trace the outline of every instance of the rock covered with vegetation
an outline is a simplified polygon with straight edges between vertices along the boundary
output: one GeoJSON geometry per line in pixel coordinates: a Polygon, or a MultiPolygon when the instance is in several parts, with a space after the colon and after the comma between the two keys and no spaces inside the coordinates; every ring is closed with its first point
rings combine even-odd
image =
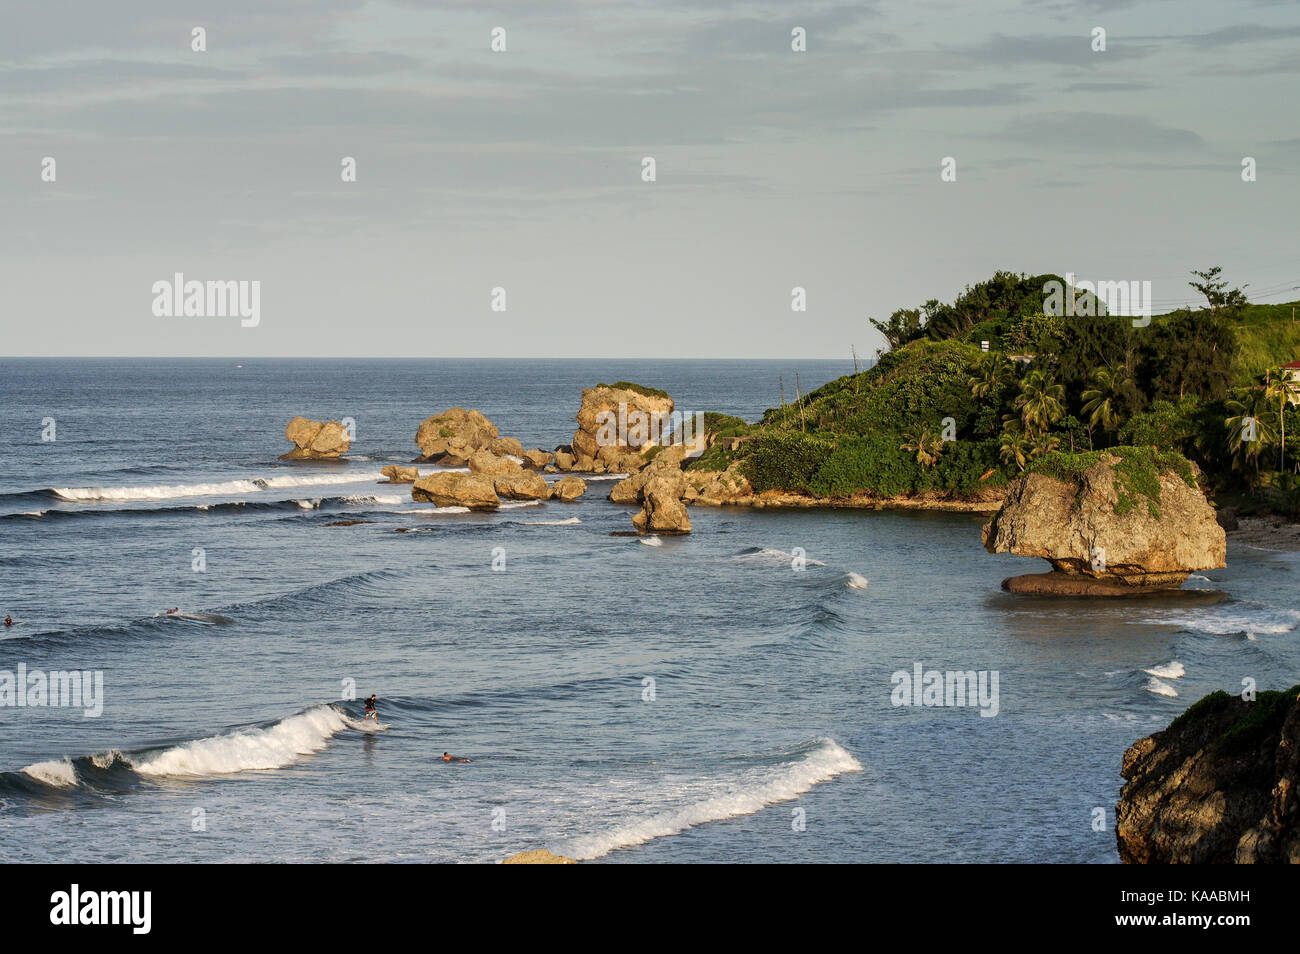
{"type": "Polygon", "coordinates": [[[1253,702],[1219,691],[1203,698],[1162,731],[1136,742],[1123,755],[1121,774],[1127,780],[1116,807],[1116,836],[1120,858],[1127,863],[1300,863],[1300,685],[1281,692],[1260,692],[1253,702]]]}
{"type": "Polygon", "coordinates": [[[1174,452],[1159,453],[1149,448],[1118,447],[1103,451],[1074,455],[1054,453],[1034,461],[1027,474],[1013,482],[1001,509],[983,528],[984,547],[990,552],[1042,557],[1051,563],[1054,573],[1010,578],[1002,585],[1011,591],[1109,595],[1131,589],[1180,586],[1191,571],[1224,567],[1226,550],[1225,533],[1195,481],[1190,463],[1174,452]]]}
{"type": "Polygon", "coordinates": [[[475,452],[489,447],[499,436],[498,428],[478,410],[455,407],[424,420],[418,427],[415,441],[422,452],[416,462],[432,462],[441,466],[464,467],[475,452]]]}

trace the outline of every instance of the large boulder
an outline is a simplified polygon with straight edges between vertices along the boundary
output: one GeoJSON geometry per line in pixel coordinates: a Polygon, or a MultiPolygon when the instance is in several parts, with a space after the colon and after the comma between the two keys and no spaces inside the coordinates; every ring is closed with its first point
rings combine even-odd
{"type": "Polygon", "coordinates": [[[292,419],[286,427],[285,437],[296,445],[294,449],[280,457],[281,460],[318,460],[337,459],[350,448],[347,429],[338,421],[318,422],[300,416],[292,419]]]}
{"type": "Polygon", "coordinates": [[[1116,807],[1116,837],[1120,858],[1126,863],[1300,863],[1300,685],[1283,692],[1260,692],[1253,702],[1219,691],[1197,702],[1167,728],[1135,743],[1123,756],[1121,774],[1126,780],[1116,807]]]}
{"type": "Polygon", "coordinates": [[[453,506],[463,506],[473,510],[496,510],[501,504],[496,493],[493,478],[483,475],[443,471],[421,477],[412,487],[412,499],[421,502],[431,502],[440,507],[453,506]]]}
{"type": "Polygon", "coordinates": [[[586,491],[586,483],[582,479],[571,476],[565,476],[550,486],[550,497],[561,502],[570,503],[579,498],[586,491]]]}
{"type": "Polygon", "coordinates": [[[682,499],[687,483],[681,471],[664,468],[657,471],[645,482],[641,492],[642,510],[632,517],[633,526],[642,532],[661,533],[689,533],[692,529],[686,507],[682,499]]]}
{"type": "Polygon", "coordinates": [[[433,462],[443,466],[463,466],[476,451],[485,448],[497,439],[499,432],[495,425],[477,410],[454,407],[438,415],[427,418],[419,426],[415,440],[421,451],[419,462],[433,462]]]}
{"type": "Polygon", "coordinates": [[[523,472],[515,474],[494,477],[494,487],[497,494],[508,499],[525,500],[529,499],[544,500],[548,499],[552,490],[540,474],[533,472],[523,472]]]}
{"type": "Polygon", "coordinates": [[[381,469],[381,474],[387,478],[387,482],[392,483],[412,483],[420,478],[418,468],[395,465],[387,465],[381,469]]]}
{"type": "Polygon", "coordinates": [[[511,458],[499,456],[486,449],[477,451],[470,456],[467,462],[471,473],[475,473],[496,476],[522,473],[523,469],[521,465],[511,458]]]}
{"type": "Polygon", "coordinates": [[[1052,564],[1053,573],[1015,577],[1004,581],[1003,588],[1013,591],[1088,595],[1113,595],[1180,586],[1191,572],[1225,566],[1226,537],[1205,497],[1196,486],[1190,463],[1176,455],[1158,455],[1148,448],[1116,448],[1096,455],[1049,455],[1010,487],[1001,508],[983,528],[983,544],[989,552],[1043,557],[1052,564]]]}
{"type": "Polygon", "coordinates": [[[574,455],[580,462],[584,459],[595,461],[602,447],[616,447],[623,453],[636,452],[655,443],[647,415],[653,415],[658,419],[666,419],[675,407],[672,398],[662,393],[645,393],[639,389],[603,385],[583,390],[580,407],[576,415],[578,426],[571,443],[574,455]],[[617,425],[621,415],[623,426],[617,425]]]}
{"type": "Polygon", "coordinates": [[[745,501],[753,497],[754,491],[748,480],[741,471],[741,462],[734,462],[723,471],[691,470],[685,471],[689,484],[685,496],[686,501],[715,506],[745,501]]]}

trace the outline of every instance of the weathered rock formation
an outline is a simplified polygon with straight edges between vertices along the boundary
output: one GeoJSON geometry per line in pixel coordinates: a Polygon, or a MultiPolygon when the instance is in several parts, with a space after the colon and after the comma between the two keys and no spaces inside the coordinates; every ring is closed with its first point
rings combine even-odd
{"type": "Polygon", "coordinates": [[[346,429],[339,421],[318,422],[300,416],[292,419],[286,427],[285,437],[296,445],[294,449],[278,458],[282,460],[329,460],[338,458],[349,449],[350,443],[346,429]]]}
{"type": "Polygon", "coordinates": [[[580,407],[576,415],[578,427],[569,446],[564,450],[574,458],[571,468],[565,468],[557,458],[559,469],[591,470],[598,461],[602,470],[609,470],[611,461],[639,451],[657,442],[652,438],[659,433],[658,423],[651,429],[649,416],[653,415],[656,421],[666,419],[675,406],[671,397],[648,394],[625,388],[600,386],[583,390],[580,407]]]}
{"type": "Polygon", "coordinates": [[[1166,729],[1135,743],[1124,754],[1121,773],[1126,781],[1116,808],[1116,835],[1120,858],[1127,863],[1300,863],[1300,685],[1283,692],[1261,692],[1252,703],[1223,692],[1213,693],[1191,707],[1166,729]]]}
{"type": "Polygon", "coordinates": [[[499,435],[498,429],[482,414],[476,410],[454,407],[438,415],[428,418],[419,425],[415,441],[422,452],[416,462],[431,462],[442,466],[457,467],[464,466],[474,453],[489,446],[499,435]]]}
{"type": "Polygon", "coordinates": [[[640,531],[655,533],[690,533],[692,528],[683,499],[688,483],[681,470],[670,467],[653,468],[640,493],[642,510],[632,518],[633,525],[640,531]]]}
{"type": "Polygon", "coordinates": [[[412,467],[406,467],[398,465],[387,465],[381,469],[381,474],[387,478],[387,482],[392,483],[412,483],[420,478],[418,468],[412,467]]]}
{"type": "Polygon", "coordinates": [[[1117,595],[1181,586],[1190,572],[1225,566],[1226,537],[1204,495],[1175,472],[1154,467],[1144,474],[1118,469],[1124,458],[1106,453],[1093,463],[1066,480],[1032,471],[1011,485],[1001,508],[983,528],[984,547],[990,552],[1044,557],[1052,564],[1053,573],[1012,577],[1002,587],[1011,591],[1075,595],[1117,595]]]}
{"type": "Polygon", "coordinates": [[[523,466],[529,469],[540,471],[549,465],[553,464],[555,457],[553,453],[544,451],[540,449],[533,449],[522,452],[521,456],[523,460],[523,466]]]}
{"type": "Polygon", "coordinates": [[[501,504],[496,492],[493,478],[485,475],[443,471],[422,477],[413,484],[411,497],[417,502],[431,502],[440,507],[453,506],[463,506],[473,510],[496,510],[501,504]]]}
{"type": "Polygon", "coordinates": [[[525,452],[521,442],[517,439],[512,437],[498,437],[487,445],[487,450],[493,454],[500,456],[522,457],[525,452]]]}
{"type": "Polygon", "coordinates": [[[545,500],[550,497],[551,489],[540,474],[533,472],[524,472],[494,477],[494,487],[497,494],[508,499],[525,500],[530,499],[545,500]]]}
{"type": "Polygon", "coordinates": [[[571,503],[580,497],[586,491],[586,482],[574,476],[566,476],[552,484],[550,490],[550,498],[567,503],[571,503]]]}
{"type": "Polygon", "coordinates": [[[496,476],[522,473],[523,469],[521,465],[509,457],[499,456],[486,449],[482,449],[473,453],[467,461],[470,472],[475,473],[496,476]]]}

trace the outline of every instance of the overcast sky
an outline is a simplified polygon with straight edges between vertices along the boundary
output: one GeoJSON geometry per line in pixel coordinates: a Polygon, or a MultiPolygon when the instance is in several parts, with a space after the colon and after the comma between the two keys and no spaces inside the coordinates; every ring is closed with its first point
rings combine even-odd
{"type": "Polygon", "coordinates": [[[0,352],[10,355],[716,357],[841,357],[882,345],[866,320],[935,297],[946,300],[998,269],[1152,281],[1157,308],[1189,300],[1187,270],[1216,264],[1260,301],[1300,298],[1295,214],[1300,205],[1300,4],[1214,0],[837,3],[703,0],[528,0],[518,3],[321,0],[47,0],[0,3],[0,352]],[[180,271],[187,279],[261,282],[261,321],[155,318],[152,285],[180,271]],[[792,287],[807,288],[807,313],[791,312],[792,287]],[[342,157],[356,157],[357,182],[341,181],[342,157]],[[1242,182],[1244,156],[1258,161],[1258,181],[1242,182]],[[945,156],[957,159],[957,181],[940,181],[945,156]],[[658,181],[642,182],[644,156],[655,157],[658,181]],[[490,50],[492,28],[505,28],[506,52],[490,50]],[[806,29],[807,52],[791,51],[793,28],[806,29]],[[492,288],[506,289],[506,312],[491,311],[492,288]],[[206,29],[206,52],[191,50],[193,27],[206,29]],[[41,181],[44,157],[56,159],[56,181],[41,181]],[[1092,51],[1094,27],[1106,29],[1106,52],[1092,51]]]}

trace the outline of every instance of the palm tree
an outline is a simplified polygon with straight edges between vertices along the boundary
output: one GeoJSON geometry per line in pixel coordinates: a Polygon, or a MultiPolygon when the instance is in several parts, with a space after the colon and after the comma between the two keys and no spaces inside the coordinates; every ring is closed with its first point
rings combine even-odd
{"type": "Polygon", "coordinates": [[[1044,455],[1058,450],[1060,443],[1060,438],[1056,435],[1046,433],[1035,436],[1029,443],[1029,459],[1035,459],[1044,455]]]}
{"type": "Polygon", "coordinates": [[[1007,380],[1009,368],[1008,362],[999,354],[990,353],[982,355],[976,368],[976,373],[967,380],[972,396],[976,398],[987,398],[997,393],[1007,380]]]}
{"type": "Polygon", "coordinates": [[[1255,485],[1259,486],[1260,478],[1259,457],[1264,448],[1276,441],[1276,433],[1273,428],[1273,413],[1270,395],[1266,386],[1257,385],[1234,390],[1235,397],[1226,401],[1224,406],[1232,413],[1224,422],[1229,433],[1228,448],[1234,455],[1241,455],[1247,463],[1253,459],[1255,466],[1255,485]]]}
{"type": "Polygon", "coordinates": [[[1025,432],[1030,436],[1046,432],[1049,427],[1064,415],[1063,403],[1065,396],[1064,386],[1055,382],[1053,377],[1043,370],[1033,370],[1028,373],[1021,383],[1021,390],[1012,407],[1019,413],[1025,432]]]}
{"type": "Polygon", "coordinates": [[[1001,437],[999,454],[1002,461],[1008,464],[1014,463],[1019,471],[1024,472],[1030,456],[1030,446],[1019,420],[1009,415],[1005,422],[1001,437]]]}
{"type": "Polygon", "coordinates": [[[916,463],[930,467],[935,466],[943,453],[943,441],[941,437],[933,433],[928,425],[923,424],[903,434],[905,441],[899,449],[916,454],[916,463]]]}
{"type": "Polygon", "coordinates": [[[1265,390],[1269,399],[1277,399],[1279,403],[1278,417],[1280,425],[1279,456],[1279,472],[1285,472],[1285,413],[1286,405],[1291,398],[1300,395],[1300,383],[1290,378],[1284,369],[1279,368],[1268,373],[1265,380],[1265,390]]]}
{"type": "Polygon", "coordinates": [[[1081,396],[1084,402],[1082,411],[1087,417],[1090,429],[1099,426],[1106,434],[1118,429],[1119,417],[1116,401],[1120,387],[1125,383],[1126,379],[1123,371],[1113,371],[1105,366],[1094,368],[1089,377],[1095,386],[1082,392],[1081,396]]]}

